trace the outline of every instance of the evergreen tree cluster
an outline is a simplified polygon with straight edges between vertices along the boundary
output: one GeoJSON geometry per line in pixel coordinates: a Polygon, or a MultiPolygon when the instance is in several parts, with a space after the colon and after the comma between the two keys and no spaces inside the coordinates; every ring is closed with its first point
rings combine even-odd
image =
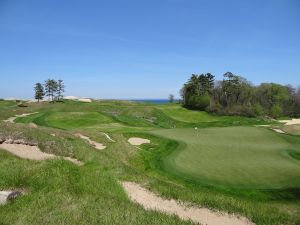
{"type": "Polygon", "coordinates": [[[41,83],[36,83],[34,88],[35,92],[35,99],[39,101],[38,102],[41,100],[43,100],[44,96],[47,96],[48,97],[48,101],[54,102],[55,101],[61,101],[63,98],[63,94],[65,90],[65,86],[63,80],[59,80],[57,81],[53,79],[48,79],[44,82],[43,86],[41,83]]]}

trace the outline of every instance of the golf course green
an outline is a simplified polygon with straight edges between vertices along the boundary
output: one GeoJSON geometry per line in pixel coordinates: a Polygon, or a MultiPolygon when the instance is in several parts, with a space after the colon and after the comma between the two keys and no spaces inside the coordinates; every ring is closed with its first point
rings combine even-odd
{"type": "Polygon", "coordinates": [[[225,186],[231,186],[241,188],[275,188],[296,187],[300,187],[300,163],[288,154],[292,151],[300,151],[300,142],[298,138],[276,133],[268,129],[252,127],[228,127],[224,128],[208,128],[195,130],[194,128],[184,129],[159,130],[152,133],[178,141],[182,143],[178,148],[169,155],[164,158],[163,163],[164,169],[169,172],[184,178],[205,184],[225,186]]]}

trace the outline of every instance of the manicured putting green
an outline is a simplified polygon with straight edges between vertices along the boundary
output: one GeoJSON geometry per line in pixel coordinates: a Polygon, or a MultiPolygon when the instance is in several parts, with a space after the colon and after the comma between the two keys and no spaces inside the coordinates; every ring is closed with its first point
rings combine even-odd
{"type": "Polygon", "coordinates": [[[171,173],[187,179],[205,184],[209,184],[219,186],[228,186],[242,188],[277,188],[300,187],[300,162],[294,155],[300,151],[300,138],[291,136],[284,134],[278,134],[265,128],[247,127],[228,127],[224,128],[208,128],[195,130],[190,128],[186,129],[174,129],[154,131],[154,134],[179,141],[183,144],[163,159],[163,166],[165,170],[171,173]]]}

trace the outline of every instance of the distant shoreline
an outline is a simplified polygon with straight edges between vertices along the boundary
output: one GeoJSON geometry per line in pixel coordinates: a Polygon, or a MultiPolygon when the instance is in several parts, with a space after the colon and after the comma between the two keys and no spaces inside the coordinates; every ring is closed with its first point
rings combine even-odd
{"type": "MultiPolygon", "coordinates": [[[[169,103],[169,99],[130,99],[126,100],[122,99],[125,101],[129,101],[140,102],[151,103],[158,104],[162,104],[169,103]]],[[[176,103],[180,100],[178,99],[176,99],[175,98],[174,103],[176,103]]]]}

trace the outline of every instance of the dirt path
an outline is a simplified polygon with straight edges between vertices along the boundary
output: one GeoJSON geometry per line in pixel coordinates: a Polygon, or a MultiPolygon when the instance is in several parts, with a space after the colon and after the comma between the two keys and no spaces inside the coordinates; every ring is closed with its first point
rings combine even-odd
{"type": "Polygon", "coordinates": [[[164,199],[135,183],[131,182],[122,182],[122,186],[123,186],[127,194],[131,200],[141,205],[148,210],[154,210],[163,212],[170,215],[176,214],[180,218],[184,220],[190,220],[195,223],[199,223],[203,225],[255,225],[254,223],[250,222],[247,218],[234,215],[225,214],[225,213],[216,212],[206,208],[190,207],[185,206],[185,205],[174,200],[170,200],[164,199]]]}
{"type": "Polygon", "coordinates": [[[8,118],[8,119],[2,121],[7,122],[14,123],[14,121],[15,119],[20,117],[24,117],[38,113],[39,112],[34,112],[32,113],[23,113],[25,114],[16,115],[13,117],[8,118]]]}
{"type": "MultiPolygon", "coordinates": [[[[59,156],[54,155],[43,152],[37,147],[39,146],[33,146],[22,144],[14,144],[8,143],[10,144],[3,142],[5,143],[0,144],[0,149],[6,150],[7,151],[21,158],[33,160],[43,160],[59,158],[59,156]]],[[[84,164],[80,161],[76,159],[68,157],[63,157],[63,159],[67,160],[75,164],[79,165],[83,165],[84,164]]]]}
{"type": "Polygon", "coordinates": [[[106,146],[101,143],[96,142],[91,140],[90,138],[79,133],[76,133],[75,136],[76,136],[87,141],[88,143],[94,147],[99,150],[102,150],[106,148],[106,146]]]}
{"type": "Polygon", "coordinates": [[[129,138],[128,141],[131,145],[138,146],[142,145],[143,144],[149,144],[150,142],[150,140],[136,137],[131,137],[133,138],[129,138]]]}
{"type": "Polygon", "coordinates": [[[106,136],[107,139],[113,142],[115,142],[107,133],[101,132],[104,136],[106,136]]]}

